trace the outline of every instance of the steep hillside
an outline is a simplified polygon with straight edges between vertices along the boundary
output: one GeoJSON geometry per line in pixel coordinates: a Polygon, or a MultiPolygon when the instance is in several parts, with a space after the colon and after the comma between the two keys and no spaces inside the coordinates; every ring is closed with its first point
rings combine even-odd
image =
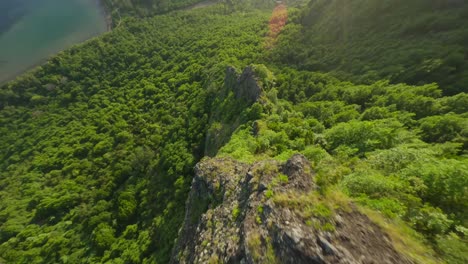
{"type": "Polygon", "coordinates": [[[227,65],[243,65],[253,62],[261,54],[262,32],[266,30],[267,14],[255,11],[241,15],[224,15],[224,9],[215,7],[207,10],[172,14],[139,21],[129,21],[114,31],[56,56],[43,66],[2,87],[0,94],[0,201],[0,256],[8,263],[78,263],[82,261],[89,263],[110,262],[115,263],[166,262],[182,221],[186,196],[191,182],[193,165],[203,156],[206,126],[210,118],[210,108],[216,93],[222,87],[227,65]]]}
{"type": "Polygon", "coordinates": [[[306,158],[300,155],[294,155],[285,163],[270,160],[260,161],[250,165],[227,158],[210,159],[201,161],[195,168],[195,176],[189,197],[184,225],[173,253],[172,263],[325,263],[411,263],[407,259],[396,252],[390,241],[377,225],[373,223],[346,201],[322,199],[313,180],[315,174],[306,158]],[[198,223],[197,217],[202,207],[209,208],[198,223]]]}
{"type": "Polygon", "coordinates": [[[42,66],[0,87],[0,263],[154,263],[181,262],[223,263],[227,262],[266,263],[285,262],[316,263],[468,263],[468,94],[464,92],[465,58],[450,72],[435,70],[414,81],[401,74],[414,75],[422,64],[420,60],[407,60],[406,54],[413,53],[427,61],[438,57],[445,66],[448,43],[455,45],[454,52],[466,52],[459,38],[464,36],[465,24],[464,1],[383,1],[327,1],[315,0],[302,9],[273,8],[270,1],[229,1],[201,9],[180,11],[144,18],[134,12],[111,32],[61,53],[42,66]],[[442,30],[424,34],[408,33],[410,37],[390,49],[388,40],[405,36],[399,27],[395,31],[374,29],[376,19],[391,28],[408,15],[412,17],[449,18],[442,30]],[[352,27],[357,36],[342,42],[338,24],[352,27]],[[338,7],[356,11],[348,23],[342,23],[345,16],[332,16],[338,7]],[[374,73],[361,78],[365,67],[351,67],[347,60],[357,61],[373,69],[374,73]],[[387,68],[397,67],[399,75],[388,74],[387,68]]]}
{"type": "MultiPolygon", "coordinates": [[[[346,82],[341,82],[327,75],[284,68],[271,71],[269,77],[275,79],[275,85],[265,90],[258,104],[261,110],[260,119],[240,125],[229,140],[218,152],[217,157],[229,157],[248,163],[269,159],[285,161],[296,153],[301,153],[309,159],[316,174],[316,182],[326,201],[328,193],[345,193],[356,203],[380,212],[386,220],[367,212],[372,219],[388,232],[397,250],[416,263],[438,263],[440,256],[450,263],[465,263],[468,257],[465,237],[468,217],[465,209],[468,204],[468,161],[466,155],[468,139],[467,94],[463,93],[452,97],[441,97],[441,91],[435,84],[423,86],[392,85],[387,82],[379,82],[369,85],[356,85],[346,82]],[[431,246],[436,251],[431,254],[427,246],[431,246]]],[[[301,195],[294,193],[283,198],[288,206],[298,206],[292,197],[301,195]],[[291,205],[286,202],[292,198],[291,205]]],[[[274,198],[275,190],[263,189],[264,194],[274,198]]],[[[309,204],[303,200],[301,209],[314,204],[313,199],[309,204]]]]}
{"type": "Polygon", "coordinates": [[[453,95],[467,90],[468,76],[468,1],[458,0],[413,0],[409,1],[397,0],[380,1],[366,0],[311,0],[309,4],[298,11],[285,31],[275,53],[275,62],[293,65],[302,70],[330,72],[344,80],[351,80],[361,83],[368,83],[381,79],[389,79],[394,83],[425,84],[435,82],[441,86],[445,94],[453,95]]]}

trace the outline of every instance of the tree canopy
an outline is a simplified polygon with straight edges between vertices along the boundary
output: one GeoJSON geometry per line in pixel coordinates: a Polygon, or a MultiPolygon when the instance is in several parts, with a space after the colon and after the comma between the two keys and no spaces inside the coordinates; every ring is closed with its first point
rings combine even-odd
{"type": "Polygon", "coordinates": [[[287,23],[274,43],[270,42],[269,23],[274,4],[266,1],[248,1],[248,9],[238,1],[227,1],[202,9],[175,11],[162,15],[153,14],[185,6],[197,1],[133,1],[106,1],[130,16],[112,31],[53,56],[43,65],[0,87],[0,240],[0,261],[19,263],[167,263],[184,216],[184,207],[196,163],[206,155],[234,158],[246,162],[267,159],[286,160],[296,153],[303,153],[312,163],[321,192],[340,190],[361,206],[377,211],[388,221],[409,227],[407,234],[435,250],[430,257],[450,263],[466,263],[468,227],[468,111],[466,41],[468,15],[464,1],[418,1],[312,0],[302,10],[290,5],[287,23]],[[244,100],[231,88],[241,82],[239,76],[247,67],[261,91],[255,101],[244,100]]]}

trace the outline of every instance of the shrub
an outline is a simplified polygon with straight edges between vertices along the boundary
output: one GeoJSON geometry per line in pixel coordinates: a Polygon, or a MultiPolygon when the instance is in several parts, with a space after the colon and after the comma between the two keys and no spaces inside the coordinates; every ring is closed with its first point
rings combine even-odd
{"type": "Polygon", "coordinates": [[[342,145],[358,149],[358,153],[362,153],[378,149],[385,149],[394,146],[398,141],[398,137],[403,125],[394,119],[385,119],[387,120],[369,121],[351,121],[347,123],[341,123],[333,127],[325,132],[325,137],[327,141],[327,149],[332,150],[342,145]]]}
{"type": "Polygon", "coordinates": [[[440,116],[432,116],[419,120],[421,132],[421,138],[427,142],[436,142],[440,143],[453,140],[461,136],[468,137],[468,119],[462,117],[458,115],[450,114],[440,116]]]}
{"type": "Polygon", "coordinates": [[[96,246],[100,249],[102,250],[108,248],[114,243],[115,239],[115,231],[112,227],[105,223],[100,223],[94,230],[92,234],[93,236],[93,241],[96,246]]]}
{"type": "Polygon", "coordinates": [[[399,194],[411,191],[407,185],[403,182],[397,178],[384,176],[376,172],[372,173],[372,172],[360,173],[356,173],[346,176],[343,181],[343,184],[346,188],[351,196],[357,197],[363,195],[365,195],[373,199],[385,197],[395,197],[399,196],[399,194]]]}

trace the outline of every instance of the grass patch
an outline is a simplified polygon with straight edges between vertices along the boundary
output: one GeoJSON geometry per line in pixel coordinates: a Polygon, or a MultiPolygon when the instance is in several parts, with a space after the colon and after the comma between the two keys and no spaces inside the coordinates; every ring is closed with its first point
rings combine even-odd
{"type": "Polygon", "coordinates": [[[272,199],[275,204],[281,207],[285,207],[291,209],[303,219],[305,224],[309,226],[313,226],[315,229],[327,231],[334,231],[335,228],[333,220],[336,210],[350,211],[350,201],[348,197],[337,189],[330,189],[323,195],[315,191],[305,194],[295,193],[291,192],[287,193],[279,193],[274,195],[272,199]]]}
{"type": "Polygon", "coordinates": [[[280,263],[276,256],[272,243],[267,238],[267,250],[265,255],[265,259],[266,257],[265,263],[274,264],[278,264],[280,263]]]}
{"type": "Polygon", "coordinates": [[[247,237],[247,246],[250,252],[255,263],[264,263],[275,264],[280,263],[277,258],[272,244],[268,237],[262,242],[262,238],[258,232],[251,232],[247,237]],[[266,244],[266,250],[265,246],[266,244]]]}
{"type": "Polygon", "coordinates": [[[260,260],[262,255],[261,248],[261,239],[260,234],[256,232],[253,232],[249,234],[247,238],[247,245],[250,252],[255,262],[261,261],[260,260]]]}
{"type": "Polygon", "coordinates": [[[208,264],[215,264],[222,263],[221,261],[220,263],[219,257],[216,255],[212,255],[208,261],[208,264]]]}
{"type": "Polygon", "coordinates": [[[288,182],[288,176],[284,174],[280,173],[278,176],[279,183],[282,184],[287,184],[288,182]]]}
{"type": "Polygon", "coordinates": [[[393,245],[397,251],[406,256],[416,263],[427,264],[444,263],[442,260],[436,257],[436,253],[428,246],[426,246],[419,235],[402,221],[397,219],[390,220],[386,218],[379,213],[368,208],[358,206],[359,211],[369,217],[370,220],[382,228],[390,237],[393,245]]]}
{"type": "Polygon", "coordinates": [[[233,210],[232,213],[233,220],[236,221],[238,217],[240,214],[240,210],[237,205],[236,205],[233,210]]]}

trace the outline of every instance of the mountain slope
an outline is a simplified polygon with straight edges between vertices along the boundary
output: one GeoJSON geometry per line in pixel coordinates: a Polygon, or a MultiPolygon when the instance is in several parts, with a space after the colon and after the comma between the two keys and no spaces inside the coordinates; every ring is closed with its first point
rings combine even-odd
{"type": "MultiPolygon", "coordinates": [[[[309,44],[316,39],[304,27],[308,22],[315,31],[315,22],[306,19],[311,10],[320,10],[325,36],[333,22],[327,19],[339,1],[312,1],[302,13],[292,7],[289,14],[290,19],[276,42],[271,40],[269,20],[273,8],[258,10],[253,6],[268,6],[265,1],[256,1],[248,8],[238,8],[243,2],[234,1],[198,10],[179,11],[144,19],[129,16],[113,31],[51,58],[48,63],[0,88],[0,262],[27,263],[166,263],[170,261],[202,259],[216,263],[242,256],[248,261],[268,263],[289,259],[296,262],[316,257],[330,263],[343,256],[352,261],[373,258],[367,249],[355,243],[371,238],[371,249],[384,253],[374,257],[379,262],[388,253],[395,262],[409,261],[417,263],[467,263],[468,216],[465,209],[468,205],[468,94],[444,85],[445,77],[438,84],[412,85],[379,80],[384,74],[358,85],[346,79],[360,82],[358,73],[342,74],[331,68],[309,68],[309,61],[317,59],[309,44]],[[288,169],[288,161],[300,160],[302,173],[297,175],[288,169]],[[279,239],[300,238],[315,247],[309,248],[279,239]],[[219,239],[225,232],[233,235],[223,244],[219,239]],[[284,56],[297,51],[305,52],[300,56],[284,56]],[[294,223],[298,230],[288,227],[285,220],[294,223]],[[360,219],[365,225],[359,226],[352,218],[360,219]],[[219,222],[209,224],[210,215],[219,222]],[[333,71],[329,74],[310,70],[333,71]],[[357,229],[364,234],[352,234],[357,229]]],[[[441,44],[429,35],[421,35],[412,44],[430,53],[441,44]]],[[[443,14],[463,24],[462,8],[454,9],[449,5],[443,14]]],[[[382,48],[379,41],[364,42],[357,37],[352,43],[366,50],[382,48]]],[[[409,5],[411,14],[428,12],[426,2],[414,1],[409,5]]],[[[399,23],[400,8],[388,10],[388,24],[399,23]]],[[[351,59],[355,55],[343,56],[331,41],[329,57],[351,59]]],[[[397,65],[405,56],[393,56],[376,68],[397,65]]],[[[370,11],[363,8],[354,18],[366,18],[370,11]]],[[[389,36],[375,31],[376,37],[385,42],[389,36]]],[[[368,1],[354,0],[352,7],[368,1]]],[[[381,2],[386,5],[398,3],[392,0],[381,2]]],[[[404,66],[419,67],[418,61],[404,66]]]]}
{"type": "Polygon", "coordinates": [[[417,263],[436,263],[441,261],[436,257],[429,261],[425,256],[431,251],[420,245],[429,244],[450,263],[462,263],[467,259],[465,237],[467,216],[464,209],[467,205],[468,197],[466,193],[468,174],[466,147],[468,117],[466,107],[456,110],[456,101],[465,101],[467,97],[464,93],[453,97],[431,97],[442,92],[433,85],[425,86],[391,85],[384,81],[366,86],[340,82],[326,75],[283,68],[275,70],[277,86],[264,92],[268,103],[262,105],[261,119],[241,125],[231,138],[218,152],[218,157],[231,157],[248,163],[273,158],[283,162],[295,153],[303,153],[312,163],[312,167],[317,173],[316,181],[322,193],[337,189],[353,198],[355,202],[378,211],[386,217],[386,221],[376,220],[388,228],[391,223],[397,225],[386,230],[393,239],[396,248],[417,263]],[[278,98],[281,94],[294,96],[295,87],[303,87],[302,91],[313,90],[312,95],[304,102],[294,104],[289,101],[278,98]],[[433,105],[434,115],[421,109],[421,105],[433,105]],[[418,232],[410,231],[408,225],[418,232]]]}
{"type": "Polygon", "coordinates": [[[299,69],[326,72],[331,72],[342,79],[363,83],[368,83],[381,79],[389,79],[394,83],[425,84],[435,82],[441,86],[445,94],[453,95],[467,90],[468,74],[468,5],[467,1],[415,0],[407,1],[395,0],[383,1],[361,0],[348,1],[344,0],[313,0],[299,11],[285,31],[277,49],[274,53],[277,58],[276,62],[296,65],[299,69]]]}
{"type": "Polygon", "coordinates": [[[314,172],[306,158],[300,155],[294,155],[285,164],[272,160],[261,161],[250,165],[227,158],[208,159],[198,163],[195,169],[195,178],[190,192],[184,226],[180,234],[173,255],[172,263],[353,263],[411,263],[404,257],[397,253],[384,233],[364,215],[360,213],[345,201],[322,200],[317,188],[313,180],[314,172]],[[198,223],[196,217],[199,212],[201,203],[208,208],[198,223]]]}
{"type": "Polygon", "coordinates": [[[264,13],[254,11],[240,18],[236,15],[220,15],[222,8],[216,7],[208,10],[179,13],[126,23],[112,32],[60,54],[35,71],[1,87],[0,112],[1,147],[0,158],[1,183],[0,228],[0,256],[8,262],[25,263],[89,262],[93,263],[110,261],[114,263],[166,262],[183,216],[186,195],[191,181],[192,168],[203,153],[204,136],[213,95],[222,85],[226,65],[251,63],[260,53],[261,33],[267,23],[264,13]]]}

